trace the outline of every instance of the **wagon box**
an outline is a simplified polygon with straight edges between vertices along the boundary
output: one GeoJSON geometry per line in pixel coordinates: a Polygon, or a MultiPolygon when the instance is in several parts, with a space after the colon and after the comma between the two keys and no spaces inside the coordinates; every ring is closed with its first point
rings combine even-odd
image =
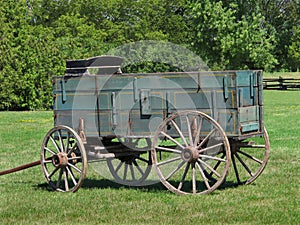
{"type": "Polygon", "coordinates": [[[78,126],[81,119],[85,121],[85,135],[98,137],[116,136],[116,127],[123,137],[131,138],[144,136],[151,137],[151,130],[149,130],[149,122],[154,118],[166,119],[169,115],[179,110],[199,110],[211,116],[220,124],[229,137],[243,139],[250,135],[263,133],[262,76],[262,71],[226,71],[222,72],[204,72],[148,74],[108,74],[94,75],[86,74],[71,74],[53,78],[55,124],[62,124],[72,127],[78,126]]]}

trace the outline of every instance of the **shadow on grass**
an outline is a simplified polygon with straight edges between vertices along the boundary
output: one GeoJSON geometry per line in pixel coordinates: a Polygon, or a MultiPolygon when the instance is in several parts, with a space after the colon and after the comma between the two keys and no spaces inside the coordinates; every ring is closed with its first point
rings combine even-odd
{"type": "MultiPolygon", "coordinates": [[[[83,182],[82,186],[79,188],[86,189],[116,189],[114,190],[123,189],[128,189],[139,190],[143,192],[160,193],[162,192],[173,193],[167,190],[167,189],[162,183],[158,182],[154,184],[142,186],[129,186],[117,183],[112,181],[113,180],[105,179],[94,179],[86,178],[83,182]]],[[[242,185],[234,182],[228,181],[226,181],[217,188],[216,190],[234,189],[235,188],[242,185]]],[[[43,183],[36,186],[35,187],[36,189],[40,189],[49,191],[53,191],[53,189],[47,184],[49,183],[43,183]]],[[[219,192],[213,191],[213,192],[209,194],[216,194],[219,192]]]]}
{"type": "MultiPolygon", "coordinates": [[[[115,190],[122,189],[134,189],[143,191],[148,192],[158,192],[167,191],[167,189],[160,183],[144,186],[130,186],[119,184],[110,180],[106,179],[92,179],[86,178],[83,182],[82,187],[81,185],[80,189],[100,189],[98,190],[105,189],[117,189],[115,190]]],[[[53,189],[47,184],[49,183],[43,183],[36,185],[35,188],[41,190],[53,191],[53,189]]]]}

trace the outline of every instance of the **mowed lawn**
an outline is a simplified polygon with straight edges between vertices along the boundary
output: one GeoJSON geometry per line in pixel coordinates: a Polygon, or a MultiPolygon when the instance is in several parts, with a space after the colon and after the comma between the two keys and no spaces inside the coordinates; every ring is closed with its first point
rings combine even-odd
{"type": "MultiPolygon", "coordinates": [[[[268,165],[263,173],[254,183],[247,186],[230,187],[215,191],[209,195],[191,196],[178,196],[168,191],[161,185],[157,185],[140,188],[132,188],[116,185],[102,178],[89,166],[86,179],[82,187],[75,193],[61,193],[50,191],[43,176],[41,167],[37,166],[26,170],[0,177],[0,218],[1,224],[117,224],[256,224],[299,224],[300,216],[300,91],[265,91],[265,125],[269,133],[271,145],[271,153],[268,165]]],[[[39,161],[40,147],[46,132],[53,126],[52,111],[44,112],[0,112],[0,171],[37,160],[39,161]]]]}

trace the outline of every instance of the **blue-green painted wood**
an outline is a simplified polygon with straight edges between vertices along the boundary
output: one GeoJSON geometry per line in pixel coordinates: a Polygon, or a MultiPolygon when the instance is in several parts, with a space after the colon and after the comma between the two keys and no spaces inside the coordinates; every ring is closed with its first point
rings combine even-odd
{"type": "Polygon", "coordinates": [[[63,124],[77,129],[80,117],[85,120],[85,131],[88,136],[112,136],[117,133],[126,136],[149,136],[153,130],[154,121],[159,121],[179,110],[198,110],[212,116],[221,124],[228,136],[240,138],[252,132],[257,133],[262,132],[263,118],[262,71],[243,71],[200,72],[190,73],[139,74],[93,75],[84,75],[80,74],[71,76],[55,77],[53,88],[54,100],[55,124],[63,124]]]}

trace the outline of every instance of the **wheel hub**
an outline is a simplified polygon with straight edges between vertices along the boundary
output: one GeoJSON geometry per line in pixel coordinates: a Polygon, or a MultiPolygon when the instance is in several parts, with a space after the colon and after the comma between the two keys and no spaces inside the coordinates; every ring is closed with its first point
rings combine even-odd
{"type": "Polygon", "coordinates": [[[68,157],[66,153],[61,152],[55,155],[53,155],[52,160],[52,164],[56,167],[62,167],[67,165],[68,163],[68,157]]]}
{"type": "Polygon", "coordinates": [[[195,162],[199,157],[199,153],[198,149],[195,148],[191,146],[188,147],[182,151],[181,156],[182,160],[183,160],[187,162],[195,162]]]}

